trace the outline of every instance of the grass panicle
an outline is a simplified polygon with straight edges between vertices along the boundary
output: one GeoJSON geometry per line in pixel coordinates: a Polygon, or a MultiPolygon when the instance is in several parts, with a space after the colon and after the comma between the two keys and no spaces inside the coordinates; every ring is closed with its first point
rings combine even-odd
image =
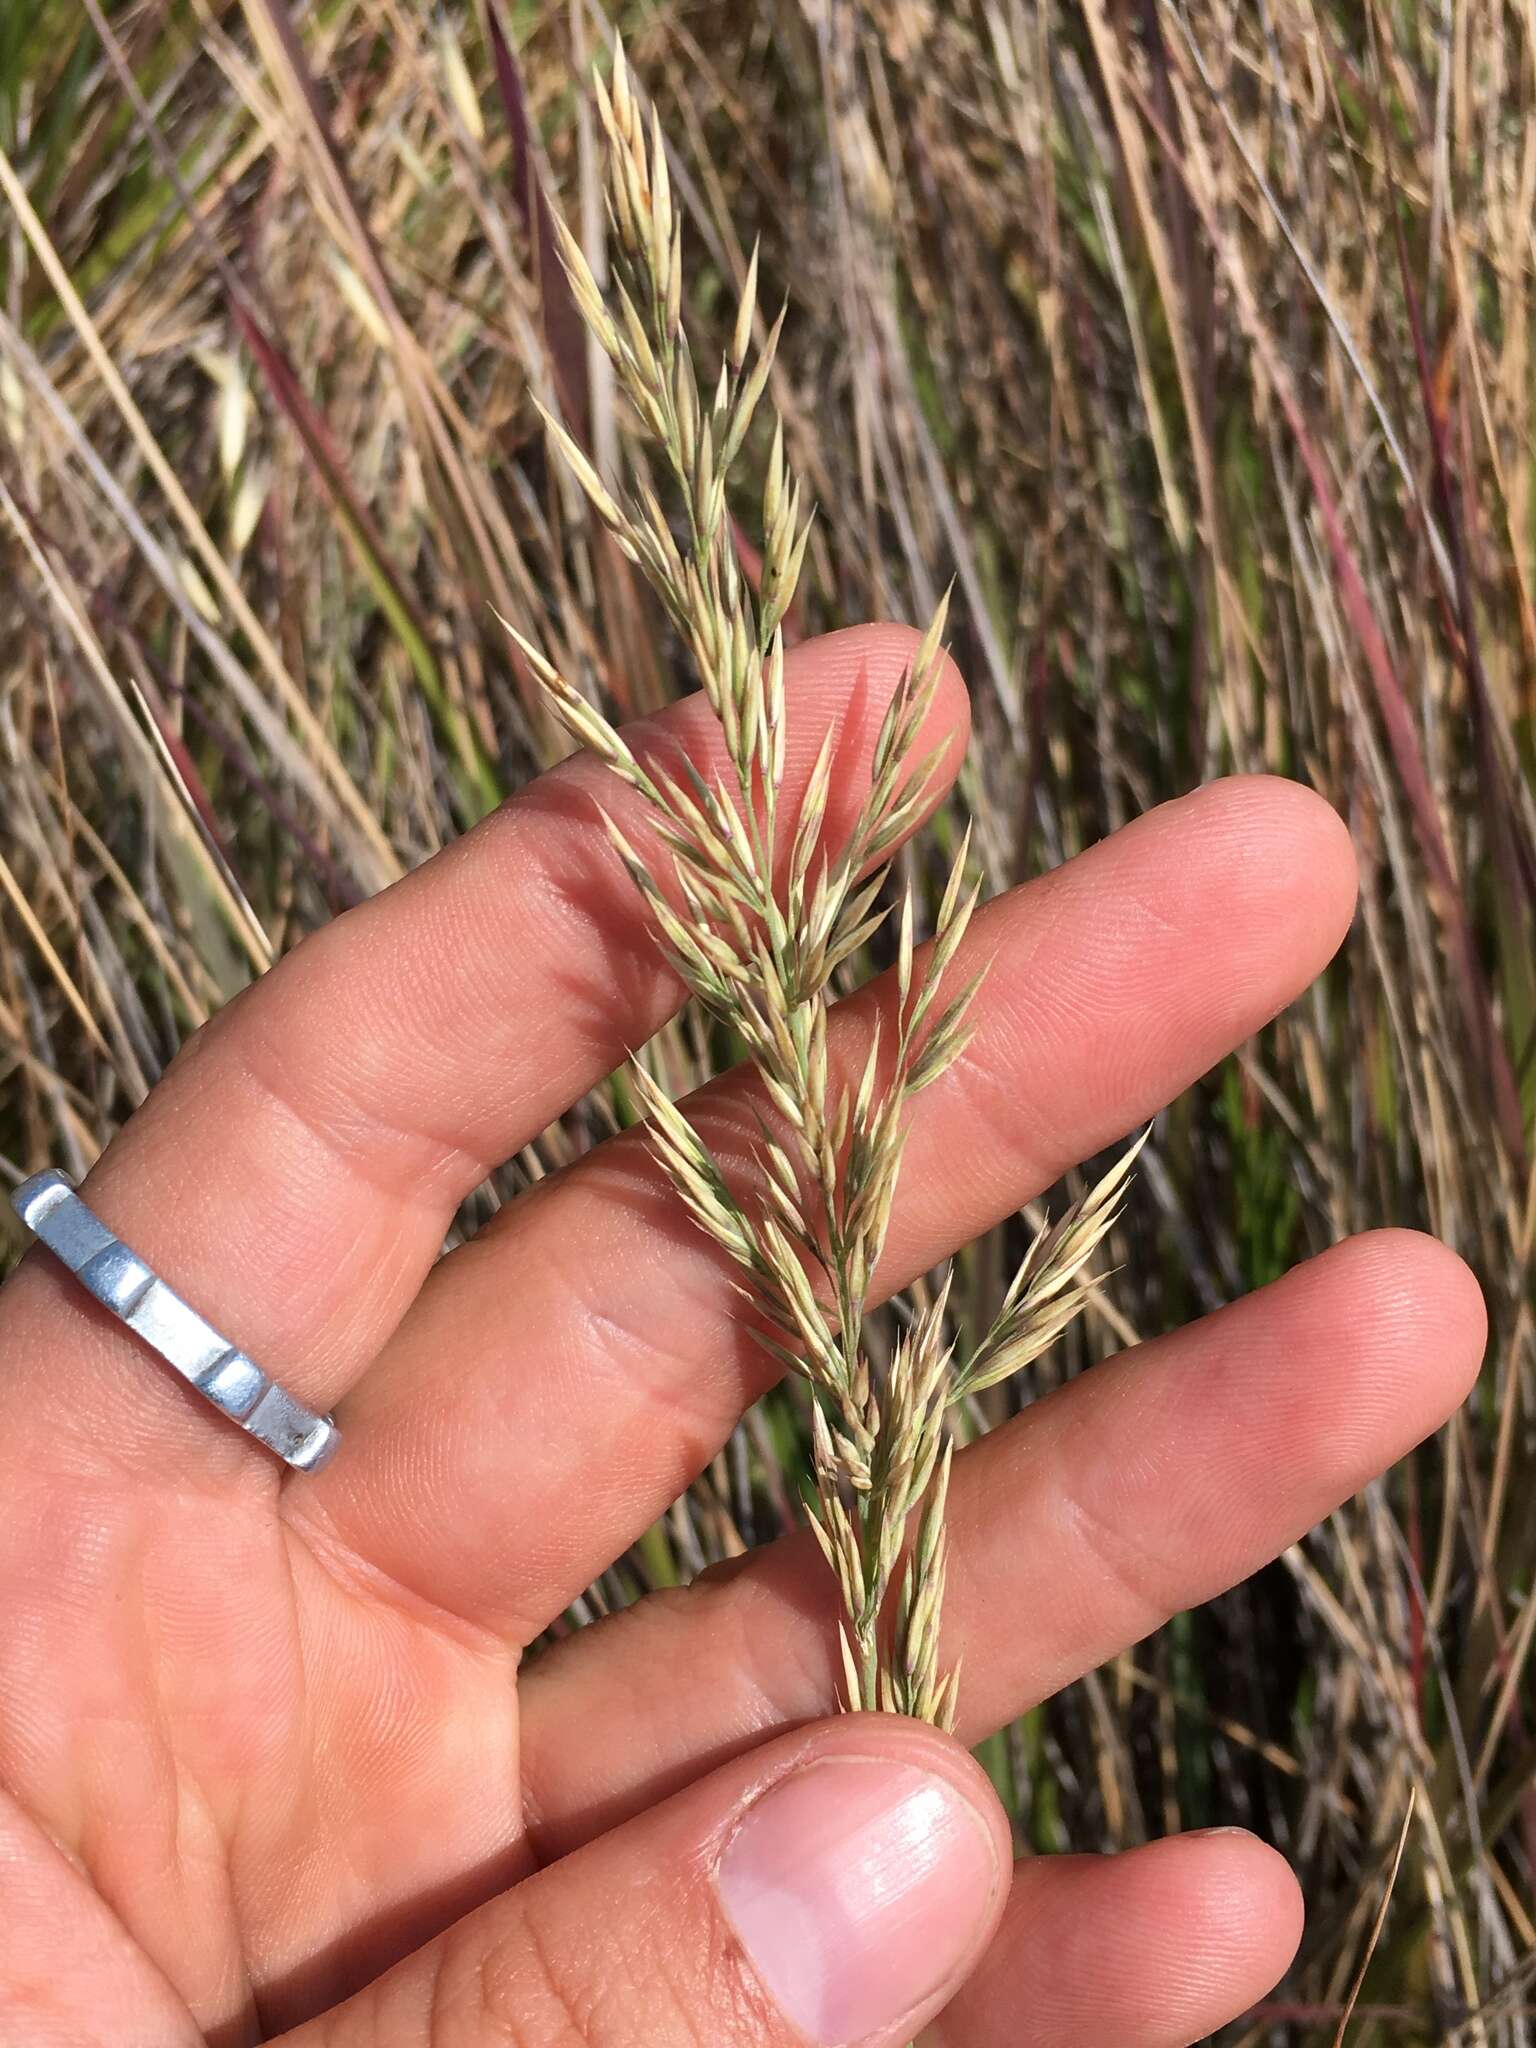
{"type": "Polygon", "coordinates": [[[775,418],[762,498],[763,564],[756,594],[746,582],[728,512],[728,490],[766,389],[785,315],[754,345],[756,252],[711,397],[703,392],[681,317],[685,294],[681,222],[672,210],[665,134],[639,111],[620,44],[609,85],[594,84],[607,150],[608,298],[574,235],[560,222],[555,232],[576,305],[613,368],[644,448],[625,487],[609,488],[563,424],[545,411],[549,437],[596,515],[665,606],[718,722],[730,771],[712,782],[690,766],[671,776],[643,768],[602,713],[521,634],[517,640],[563,727],[641,797],[662,860],[657,871],[610,818],[606,829],[651,913],[664,955],[694,997],[745,1046],[767,1103],[758,1158],[761,1196],[739,1200],[705,1143],[642,1065],[634,1082],[653,1123],[655,1153],[694,1221],[741,1267],[767,1350],[814,1385],[812,1524],[840,1591],[847,1704],[953,1724],[957,1674],[939,1667],[949,1447],[945,1410],[1036,1358],[1084,1306],[1089,1288],[1077,1278],[1113,1222],[1130,1163],[1126,1158],[1032,1246],[989,1333],[960,1371],[945,1327],[949,1282],[911,1316],[882,1369],[865,1344],[870,1298],[895,1199],[910,1097],[940,1079],[962,1052],[980,974],[948,987],[981,887],[969,874],[970,830],[962,834],[939,901],[931,945],[917,957],[913,891],[900,893],[894,1025],[852,1082],[838,1077],[828,1054],[828,1016],[838,972],[882,923],[892,855],[927,803],[935,760],[919,748],[943,660],[947,597],[937,606],[881,724],[868,793],[846,838],[828,848],[824,831],[833,756],[830,733],[792,816],[785,811],[784,617],[795,597],[811,525],[798,479],[785,473],[783,420],[775,418]]]}

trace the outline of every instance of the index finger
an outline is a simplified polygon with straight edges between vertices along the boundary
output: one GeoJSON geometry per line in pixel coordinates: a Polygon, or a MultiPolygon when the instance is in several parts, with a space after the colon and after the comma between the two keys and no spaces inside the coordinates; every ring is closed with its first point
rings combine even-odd
{"type": "MultiPolygon", "coordinates": [[[[302,1400],[322,1410],[353,1384],[416,1294],[463,1197],[678,1009],[683,992],[653,945],[637,894],[597,820],[608,807],[643,852],[647,842],[636,799],[589,756],[564,762],[412,876],[311,938],[197,1035],[89,1176],[83,1193],[104,1220],[206,1318],[302,1400]]],[[[0,1394],[0,1425],[110,1437],[113,1457],[168,1463],[178,1451],[267,1470],[265,1458],[152,1361],[124,1356],[133,1343],[48,1258],[32,1259],[5,1294],[5,1333],[19,1357],[0,1394]]],[[[786,817],[790,822],[829,728],[835,748],[825,836],[845,835],[865,791],[880,722],[919,641],[909,629],[882,625],[830,635],[787,657],[786,817]]],[[[700,696],[634,724],[624,735],[642,759],[690,757],[708,774],[724,763],[718,727],[700,696]]],[[[957,671],[945,666],[919,747],[944,750],[927,798],[936,803],[962,756],[969,715],[957,671]]]]}

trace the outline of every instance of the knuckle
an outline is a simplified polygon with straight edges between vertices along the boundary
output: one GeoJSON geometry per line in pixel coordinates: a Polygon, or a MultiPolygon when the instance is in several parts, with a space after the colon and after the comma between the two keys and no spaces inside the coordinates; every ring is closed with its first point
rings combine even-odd
{"type": "Polygon", "coordinates": [[[1112,1517],[1104,1513],[1088,1492],[1063,1488],[1058,1497],[1058,1516],[1071,1554],[1099,1568],[1112,1601],[1125,1610],[1125,1633],[1139,1637],[1157,1627],[1182,1603],[1171,1593],[1171,1575],[1157,1556],[1132,1542],[1112,1517]]]}
{"type": "Polygon", "coordinates": [[[634,2048],[642,2042],[667,2043],[669,2048],[721,2048],[722,2042],[760,2040],[760,2033],[735,2030],[720,2009],[719,1990],[733,1975],[719,1952],[705,1957],[703,1970],[679,1969],[678,1957],[696,1945],[668,1939],[642,1907],[637,1909],[638,1886],[611,1914],[590,1903],[577,1926],[572,1910],[545,1908],[535,1881],[510,1900],[513,1916],[498,1936],[465,1959],[459,1983],[435,2000],[430,2048],[634,2048]]]}
{"type": "Polygon", "coordinates": [[[600,2048],[606,2034],[601,2019],[602,1994],[588,1966],[596,1960],[589,1954],[572,1963],[544,1933],[538,1911],[524,1909],[514,1930],[481,1951],[473,1973],[473,2008],[478,2022],[474,2044],[507,2044],[507,2048],[600,2048]]]}
{"type": "Polygon", "coordinates": [[[837,1703],[840,1668],[838,1645],[839,1606],[830,1579],[823,1585],[820,1556],[814,1556],[808,1540],[794,1539],[811,1572],[795,1580],[795,1602],[787,1602],[779,1588],[745,1568],[701,1583],[709,1603],[709,1637],[720,1645],[719,1684],[736,1683],[742,1691],[741,1717],[754,1741],[797,1722],[834,1711],[837,1703]]]}

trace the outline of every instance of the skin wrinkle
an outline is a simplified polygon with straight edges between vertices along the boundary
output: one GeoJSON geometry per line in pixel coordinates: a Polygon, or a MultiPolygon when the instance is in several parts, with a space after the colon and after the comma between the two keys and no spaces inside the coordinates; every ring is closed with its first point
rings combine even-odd
{"type": "MultiPolygon", "coordinates": [[[[222,1844],[225,1856],[224,1887],[229,1906],[227,1923],[238,1961],[238,1990],[232,2002],[235,2012],[258,2008],[258,1970],[246,1931],[254,1922],[239,1910],[243,1888],[241,1871],[242,1815],[256,1773],[249,1769],[250,1753],[247,1749],[246,1768],[228,1775],[235,1795],[232,1809],[226,1814],[222,1844]]],[[[300,1688],[280,1730],[274,1730],[272,1763],[288,1766],[297,1746],[296,1731],[303,1727],[307,1716],[307,1675],[302,1652],[288,1661],[300,1688]],[[278,1748],[288,1752],[280,1760],[278,1748]]],[[[281,1579],[290,1622],[289,1643],[301,1642],[297,1590],[290,1567],[281,1579]]],[[[216,2009],[229,2011],[230,2003],[216,2009]]]]}
{"type": "MultiPolygon", "coordinates": [[[[402,1952],[435,1935],[487,1895],[521,1879],[526,1867],[512,1854],[518,1810],[515,1795],[516,1752],[514,1698],[510,1685],[495,1686],[507,1707],[507,1722],[499,1727],[484,1706],[492,1687],[452,1685],[442,1667],[419,1674],[420,1691],[399,1698],[372,1719],[346,1697],[328,1701],[323,1686],[315,1690],[313,1746],[328,1759],[328,1770],[278,1840],[302,1843],[309,1861],[299,1881],[298,1907],[308,1889],[321,1889],[349,1931],[321,1960],[287,1947],[264,1956],[263,2008],[274,2031],[364,1986],[402,1952]],[[438,1828],[455,1831],[466,1866],[404,1917],[396,1875],[401,1853],[417,1831],[438,1828]],[[478,1770],[472,1809],[467,1805],[454,1752],[443,1740],[446,1703],[458,1699],[460,1716],[473,1721],[478,1770]],[[375,1788],[374,1823],[361,1835],[352,1825],[348,1783],[375,1788]],[[315,1980],[295,2011],[294,1970],[306,1971],[315,1980]],[[378,1931],[381,1915],[387,1931],[383,1946],[378,1931]]],[[[411,1669],[402,1631],[402,1651],[383,1667],[411,1669]]],[[[323,1675],[333,1646],[325,1643],[315,1668],[323,1675]]],[[[270,1871],[275,1859],[270,1844],[262,1860],[270,1871]]]]}
{"type": "MultiPolygon", "coordinates": [[[[287,1511],[301,1542],[307,1542],[310,1530],[320,1531],[317,1548],[326,1554],[329,1570],[340,1570],[343,1584],[354,1597],[372,1589],[383,1596],[383,1606],[406,1617],[431,1615],[433,1631],[450,1640],[485,1642],[504,1654],[517,1643],[433,1594],[430,1575],[392,1570],[382,1557],[357,1546],[329,1504],[295,1488],[289,1497],[303,1505],[287,1511]]],[[[391,1464],[402,1476],[401,1517],[423,1549],[430,1546],[434,1529],[430,1518],[417,1512],[412,1496],[422,1451],[419,1433],[402,1431],[391,1464]]],[[[465,1429],[473,1434],[473,1419],[466,1418],[465,1429]]],[[[454,1457],[453,1445],[448,1446],[448,1457],[454,1457]]],[[[478,1447],[483,1432],[473,1438],[478,1447]]],[[[435,1466],[445,1462],[434,1457],[435,1466]]]]}
{"type": "Polygon", "coordinates": [[[206,1408],[199,1395],[143,1354],[139,1344],[104,1307],[90,1298],[41,1246],[29,1248],[22,1262],[36,1276],[59,1349],[88,1366],[91,1385],[110,1389],[113,1429],[104,1434],[94,1409],[74,1402],[49,1410],[46,1435],[31,1460],[38,1476],[53,1475],[64,1493],[102,1482],[118,1490],[126,1501],[152,1483],[161,1498],[200,1500],[210,1513],[228,1510],[232,1486],[249,1496],[277,1492],[282,1477],[236,1430],[209,1433],[206,1408]],[[167,1422],[175,1415],[202,1437],[202,1454],[191,1460],[167,1457],[167,1422]],[[151,1476],[146,1476],[145,1453],[154,1453],[151,1476]]]}
{"type": "MultiPolygon", "coordinates": [[[[556,1294],[571,1313],[571,1325],[561,1333],[560,1354],[580,1361],[581,1376],[642,1386],[645,1403],[668,1423],[667,1442],[676,1445],[678,1491],[696,1476],[714,1453],[713,1433],[734,1418],[734,1409],[722,1414],[718,1402],[697,1408],[696,1439],[690,1451],[683,1396],[699,1385],[692,1357],[664,1354],[638,1314],[632,1319],[591,1299],[593,1285],[589,1240],[584,1233],[557,1229],[547,1234],[548,1251],[541,1256],[540,1288],[556,1294]],[[652,1371],[636,1378],[633,1362],[637,1356],[653,1367],[665,1355],[672,1369],[663,1380],[652,1371]]],[[[734,1323],[720,1312],[719,1273],[707,1244],[675,1210],[639,1142],[613,1141],[643,1169],[640,1178],[685,1242],[687,1255],[672,1283],[673,1296],[686,1302],[694,1292],[683,1283],[683,1274],[698,1274],[703,1283],[696,1292],[699,1319],[720,1322],[720,1342],[750,1348],[750,1339],[733,1337],[734,1323]]],[[[324,1518],[325,1544],[358,1561],[359,1568],[380,1585],[396,1587],[407,1600],[418,1600],[441,1616],[452,1613],[420,1589],[403,1581],[351,1544],[339,1524],[324,1518]]],[[[541,1359],[540,1396],[551,1427],[559,1428],[566,1408],[564,1372],[553,1371],[548,1350],[541,1359]]],[[[482,1257],[484,1232],[445,1259],[441,1272],[462,1263],[479,1246],[482,1257]]],[[[518,1633],[526,1642],[547,1624],[547,1615],[526,1617],[518,1633]]],[[[608,1447],[620,1461],[634,1430],[627,1422],[608,1447]]],[[[558,1174],[533,1191],[532,1201],[557,1200],[558,1174]]],[[[471,1616],[459,1615],[459,1625],[490,1641],[498,1639],[471,1616]]],[[[287,1497],[312,1502],[312,1491],[299,1489],[287,1497]]],[[[661,1218],[636,1228],[664,1228],[661,1218]]],[[[313,1528],[316,1522],[312,1504],[306,1519],[313,1528]]],[[[610,1458],[605,1470],[619,1469],[610,1458]]]]}
{"type": "MultiPolygon", "coordinates": [[[[335,1180],[363,1182],[372,1192],[393,1244],[398,1244],[415,1208],[430,1209],[419,1184],[414,1198],[396,1202],[374,1154],[306,1111],[293,1096],[290,1078],[265,1071],[268,1054],[251,1050],[249,1028],[236,1035],[207,1073],[206,1085],[218,1089],[220,1128],[259,1132],[259,1142],[246,1146],[238,1164],[261,1197],[261,1230],[230,1246],[230,1264],[261,1277],[262,1290],[279,1295],[306,1329],[305,1343],[286,1350],[279,1372],[296,1394],[323,1400],[343,1361],[359,1344],[359,1327],[379,1317],[381,1296],[392,1303],[391,1328],[398,1323],[417,1282],[397,1258],[381,1255],[380,1245],[349,1240],[337,1247],[338,1257],[322,1260],[315,1257],[315,1217],[326,1217],[335,1180]],[[241,1090],[252,1098],[242,1111],[238,1103],[241,1090]],[[350,1266],[359,1266],[356,1281],[347,1284],[350,1266]]],[[[230,1339],[246,1343],[260,1363],[271,1361],[271,1350],[247,1337],[247,1319],[239,1313],[216,1318],[230,1339]]],[[[265,1453],[230,1431],[243,1462],[278,1480],[265,1453]]],[[[188,1409],[200,1437],[208,1436],[201,1405],[190,1395],[188,1409]]],[[[175,1259],[161,1258],[168,1280],[179,1284],[175,1259]]],[[[181,1291],[202,1297],[202,1289],[183,1283],[181,1291]]],[[[119,1344],[135,1343],[117,1331],[119,1344]]],[[[440,1180],[442,1161],[431,1170],[440,1180]]],[[[249,1023],[261,1014],[253,1005],[249,1023]]]]}
{"type": "MultiPolygon", "coordinates": [[[[259,1018],[263,1028],[242,1031],[225,1057],[236,1059],[236,1070],[270,1107],[299,1127],[299,1133],[327,1154],[339,1174],[358,1174],[383,1204],[435,1214],[465,1180],[482,1180],[499,1161],[488,1161],[446,1133],[397,1120],[380,1109],[385,1100],[399,1100],[399,1093],[380,1086],[375,1102],[362,1101],[351,1059],[327,1062],[325,1101],[304,1102],[295,1091],[295,1060],[273,1031],[271,1018],[259,1018]],[[398,1157],[376,1157],[380,1143],[394,1146],[398,1157]]],[[[410,1006],[393,990],[393,1013],[409,1012],[410,1006]]],[[[386,1018],[378,1018],[379,1033],[388,1029],[386,1018]]]]}
{"type": "Polygon", "coordinates": [[[563,765],[493,815],[496,837],[459,864],[450,899],[434,913],[441,928],[422,977],[433,1005],[450,995],[453,1015],[437,1018],[419,1034],[418,1065],[429,1078],[440,1064],[443,1039],[460,1013],[508,1020],[502,1049],[488,1051],[483,1067],[496,1078],[483,1115],[533,1129],[547,1119],[551,1100],[564,1105],[616,1060],[613,1024],[601,1001],[616,987],[632,990],[657,1022],[680,996],[622,893],[632,887],[598,827],[599,791],[582,787],[596,778],[563,765]],[[570,1030],[526,1034],[521,1022],[528,1001],[542,1001],[552,974],[565,987],[570,1030]],[[508,891],[516,891],[518,944],[509,950],[506,931],[508,891]],[[581,962],[577,975],[559,964],[581,962]]]}
{"type": "MultiPolygon", "coordinates": [[[[327,1070],[329,1104],[303,1102],[295,1092],[292,1054],[279,1047],[269,1030],[259,1035],[247,1030],[238,1041],[241,1076],[260,1096],[264,1107],[277,1111],[328,1157],[340,1174],[357,1174],[378,1198],[404,1211],[415,1207],[432,1216],[466,1179],[481,1180],[500,1162],[487,1159],[443,1134],[386,1119],[357,1096],[350,1068],[339,1066],[327,1070]],[[377,1155],[382,1144],[396,1148],[388,1160],[377,1155]]],[[[228,1087],[231,1077],[224,1076],[220,1087],[228,1087]]]]}
{"type": "MultiPolygon", "coordinates": [[[[186,1906],[184,1875],[176,1850],[176,1830],[185,1766],[165,1737],[164,1725],[151,1731],[148,1743],[136,1743],[129,1777],[137,1803],[125,1823],[120,1811],[102,1819],[109,1802],[89,1799],[75,1845],[98,1896],[196,2008],[209,1993],[228,1994],[232,1981],[237,2002],[249,1995],[238,1943],[231,1928],[222,1954],[199,1957],[195,1981],[188,1985],[184,1942],[192,1921],[184,1912],[179,1918],[173,1945],[144,1938],[145,1915],[140,1894],[145,1868],[170,1878],[169,1890],[186,1906]]],[[[74,1739],[89,1755],[98,1739],[93,1728],[82,1720],[76,1724],[74,1739]]],[[[125,1759],[114,1751],[110,1772],[114,1780],[123,1779],[125,1759]]],[[[155,1702],[163,1722],[163,1702],[155,1702]]]]}
{"type": "MultiPolygon", "coordinates": [[[[470,1254],[484,1255],[496,1238],[510,1231],[514,1238],[548,1205],[577,1207],[569,1225],[545,1218],[540,1234],[540,1297],[557,1297],[563,1307],[558,1358],[569,1359],[585,1404],[607,1383],[620,1385],[668,1425],[664,1439],[676,1461],[667,1485],[679,1492],[706,1466],[740,1409],[744,1386],[767,1385],[778,1371],[741,1324],[730,1262],[693,1226],[655,1167],[642,1134],[628,1134],[608,1141],[579,1165],[550,1176],[518,1204],[505,1208],[477,1237],[442,1261],[428,1293],[455,1285],[470,1254]],[[624,1296],[598,1291],[612,1285],[592,1255],[592,1231],[581,1227],[582,1214],[626,1216],[623,1235],[651,1248],[663,1236],[671,1246],[667,1282],[671,1314],[691,1321],[694,1334],[687,1353],[656,1342],[652,1292],[630,1306],[624,1296]],[[698,1375],[695,1361],[700,1348],[736,1360],[733,1379],[698,1375]]],[[[721,1100],[700,1123],[735,1178],[740,1181],[759,1134],[737,1103],[721,1100]]],[[[551,1427],[560,1428],[569,1412],[568,1375],[546,1348],[540,1359],[539,1404],[551,1427]]],[[[635,1422],[627,1418],[613,1433],[604,1469],[612,1476],[621,1470],[625,1448],[635,1441],[635,1422]]],[[[544,1613],[523,1618],[521,1633],[530,1641],[550,1618],[544,1613]]],[[[637,1501],[636,1526],[651,1518],[648,1498],[637,1501]]],[[[355,1555],[364,1557],[337,1527],[329,1533],[355,1555]]],[[[616,1270],[624,1269],[619,1246],[608,1246],[616,1270]]],[[[400,1584],[389,1571],[376,1566],[383,1579],[400,1584]]],[[[345,1429],[349,1409],[338,1410],[345,1429]]]]}
{"type": "Polygon", "coordinates": [[[1120,1630],[1128,1640],[1139,1640],[1161,1624],[1169,1612],[1178,1610],[1177,1578],[1154,1564],[1149,1545],[1129,1541],[1115,1525],[1112,1514],[1101,1511],[1094,1501],[1092,1486],[1079,1489],[1060,1482],[1052,1491],[1054,1510],[1046,1509],[1046,1518],[1056,1521],[1062,1551],[1081,1559],[1084,1552],[1100,1567],[1121,1607],[1120,1630]],[[1163,1580],[1163,1591],[1154,1581],[1163,1580]]]}
{"type": "MultiPolygon", "coordinates": [[[[598,1377],[621,1378],[637,1358],[651,1367],[641,1381],[643,1406],[664,1423],[676,1468],[672,1482],[680,1493],[701,1472],[715,1454],[718,1425],[716,1410],[680,1398],[696,1381],[692,1359],[657,1345],[638,1314],[633,1318],[602,1306],[588,1275],[576,1285],[575,1302],[576,1325],[568,1345],[581,1359],[583,1374],[591,1373],[594,1357],[599,1360],[598,1377]],[[653,1369],[665,1360],[666,1377],[658,1377],[653,1369]]],[[[525,1616],[519,1632],[528,1643],[548,1624],[549,1615],[532,1611],[525,1616]]],[[[628,1419],[606,1447],[620,1458],[637,1425],[628,1419]]],[[[644,1494],[637,1490],[636,1519],[649,1516],[644,1494]]],[[[550,1406],[557,1418],[560,1405],[556,1386],[550,1406]]],[[[605,1469],[613,1475],[614,1458],[604,1458],[605,1469]]],[[[562,1271],[563,1255],[557,1255],[556,1272],[562,1271]]]]}
{"type": "MultiPolygon", "coordinates": [[[[605,2037],[591,2027],[590,2017],[554,1960],[558,1947],[545,1936],[536,1904],[526,1894],[510,1925],[498,1941],[477,1949],[471,1935],[471,2000],[476,2016],[473,2033],[447,2034],[441,2048],[480,2048],[483,2026],[488,2023],[509,2048],[604,2048],[605,2037]],[[532,2007],[527,1979],[530,1961],[547,2004],[563,2023],[558,2034],[539,2024],[537,2032],[531,2029],[532,2007]]],[[[590,1977],[586,1987],[589,1996],[596,1993],[590,1977]]]]}
{"type": "MultiPolygon", "coordinates": [[[[226,1821],[221,1818],[193,1760],[178,1754],[174,1714],[167,1683],[172,1666],[164,1626],[156,1627],[160,1611],[155,1602],[147,1599],[140,1613],[142,1693],[152,1704],[154,1736],[165,1762],[168,1787],[168,1823],[163,1831],[166,1839],[165,1874],[176,1889],[185,1889],[186,1866],[191,1856],[189,1818],[195,1814],[201,1821],[198,1883],[206,1883],[206,1871],[217,1868],[219,1885],[227,1897],[230,1837],[226,1821]]],[[[249,1974],[237,1941],[231,1965],[233,1984],[222,1988],[240,2001],[250,1996],[249,1974]]],[[[134,1578],[146,1587],[152,1578],[147,1559],[141,1557],[134,1578]]],[[[232,1914],[228,1916],[231,1928],[237,1924],[232,1914]]]]}
{"type": "Polygon", "coordinates": [[[494,1663],[505,1664],[510,1656],[515,1670],[516,1654],[498,1634],[434,1602],[417,1588],[404,1584],[352,1548],[332,1525],[307,1510],[301,1492],[285,1495],[284,1518],[289,1539],[301,1545],[308,1565],[328,1578],[341,1595],[358,1603],[364,1612],[387,1611],[437,1634],[453,1649],[471,1651],[494,1663]]]}

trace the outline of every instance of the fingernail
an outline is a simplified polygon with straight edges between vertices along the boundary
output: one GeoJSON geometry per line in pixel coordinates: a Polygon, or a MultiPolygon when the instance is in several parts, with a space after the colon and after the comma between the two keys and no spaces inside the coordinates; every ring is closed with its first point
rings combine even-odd
{"type": "Polygon", "coordinates": [[[1000,1880],[998,1855],[983,1817],[965,1796],[944,1778],[914,1766],[887,1760],[832,1759],[813,1763],[768,1791],[746,1814],[724,1852],[716,1878],[723,1907],[760,1981],[788,2019],[822,2048],[858,2041],[892,2025],[950,1982],[972,1951],[1000,1880]]]}

